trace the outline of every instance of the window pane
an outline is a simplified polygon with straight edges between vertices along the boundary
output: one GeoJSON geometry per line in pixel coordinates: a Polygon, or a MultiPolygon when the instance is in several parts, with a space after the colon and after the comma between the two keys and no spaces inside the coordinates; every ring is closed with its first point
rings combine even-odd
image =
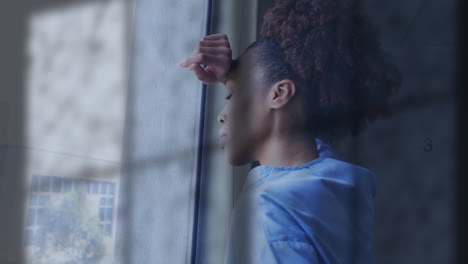
{"type": "Polygon", "coordinates": [[[113,215],[113,209],[111,208],[106,208],[105,219],[107,221],[112,221],[113,215]]]}
{"type": "Polygon", "coordinates": [[[41,207],[44,207],[49,200],[49,196],[45,195],[39,195],[35,196],[37,197],[37,205],[41,207]]]}
{"type": "Polygon", "coordinates": [[[110,183],[109,186],[109,194],[110,194],[114,195],[115,193],[115,184],[114,183],[110,183]]]}
{"type": "Polygon", "coordinates": [[[42,192],[48,192],[49,190],[50,182],[50,178],[46,176],[41,176],[39,177],[40,181],[40,186],[39,191],[42,192]]]}
{"type": "Polygon", "coordinates": [[[113,183],[114,191],[112,197],[117,198],[120,175],[123,133],[125,122],[128,69],[128,48],[130,17],[131,1],[114,0],[104,1],[73,1],[65,0],[26,4],[31,9],[24,12],[24,30],[20,33],[26,41],[24,58],[27,63],[24,75],[25,89],[21,91],[24,114],[24,120],[19,120],[27,130],[22,133],[24,142],[16,143],[26,148],[18,148],[24,160],[24,182],[28,184],[29,195],[40,195],[30,200],[23,212],[26,218],[23,225],[24,239],[33,243],[23,243],[24,263],[113,263],[115,246],[114,237],[108,237],[112,232],[113,210],[118,210],[118,204],[108,206],[107,196],[101,201],[102,194],[108,195],[107,184],[113,183]]]}
{"type": "MultiPolygon", "coordinates": [[[[228,227],[230,219],[231,209],[242,186],[244,178],[246,177],[251,165],[247,164],[243,166],[231,166],[226,160],[222,149],[206,148],[203,157],[207,165],[204,169],[204,184],[201,191],[203,194],[200,203],[202,217],[199,224],[202,228],[198,236],[199,242],[197,246],[197,263],[212,264],[223,263],[228,227]]],[[[226,1],[214,1],[218,8],[213,8],[212,32],[226,33],[229,39],[233,58],[237,58],[244,49],[256,39],[256,32],[257,22],[262,16],[257,7],[274,1],[226,1]]],[[[211,136],[212,143],[219,141],[218,132],[220,127],[216,117],[222,109],[224,104],[225,88],[223,84],[215,84],[209,91],[207,104],[210,109],[217,109],[207,115],[206,124],[206,133],[211,136]]]]}
{"type": "Polygon", "coordinates": [[[105,220],[105,212],[106,214],[105,208],[100,208],[99,211],[100,220],[103,221],[105,220]]]}
{"type": "Polygon", "coordinates": [[[100,204],[101,206],[106,204],[107,203],[107,199],[103,197],[101,197],[100,200],[100,204]]]}
{"type": "Polygon", "coordinates": [[[125,206],[123,216],[118,213],[117,242],[117,263],[190,263],[196,173],[197,169],[198,133],[200,119],[201,83],[190,70],[178,67],[177,63],[191,55],[196,44],[205,33],[206,1],[181,0],[177,2],[153,0],[136,1],[135,18],[135,32],[129,94],[131,108],[128,113],[128,123],[133,125],[127,129],[125,160],[125,173],[122,177],[120,199],[126,197],[125,206]]]}
{"type": "Polygon", "coordinates": [[[101,182],[100,185],[101,189],[100,193],[102,194],[106,194],[107,192],[107,183],[103,182],[101,182]]]}
{"type": "Polygon", "coordinates": [[[28,209],[27,221],[27,225],[30,226],[34,226],[36,221],[36,209],[28,209]]]}
{"type": "Polygon", "coordinates": [[[61,191],[61,187],[62,181],[60,178],[54,177],[53,180],[53,192],[59,192],[61,191]]]}
{"type": "Polygon", "coordinates": [[[98,194],[99,184],[98,182],[92,182],[91,185],[91,193],[94,194],[98,194]]]}
{"type": "Polygon", "coordinates": [[[69,179],[65,179],[64,182],[64,191],[66,192],[70,192],[72,189],[72,181],[69,179]]]}
{"type": "Polygon", "coordinates": [[[31,195],[30,198],[30,206],[33,206],[37,204],[37,195],[31,195]]]}
{"type": "Polygon", "coordinates": [[[32,178],[31,188],[31,192],[37,192],[39,188],[39,176],[34,175],[32,178]]]}

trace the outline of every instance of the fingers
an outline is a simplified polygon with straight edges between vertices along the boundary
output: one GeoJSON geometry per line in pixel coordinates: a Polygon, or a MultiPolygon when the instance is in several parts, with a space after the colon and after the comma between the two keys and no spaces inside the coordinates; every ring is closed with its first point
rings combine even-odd
{"type": "Polygon", "coordinates": [[[230,48],[226,47],[219,46],[217,47],[207,47],[197,46],[194,51],[193,54],[204,53],[202,54],[220,55],[232,57],[232,51],[230,48]]]}
{"type": "Polygon", "coordinates": [[[228,58],[226,57],[222,57],[209,54],[203,54],[199,53],[191,56],[179,64],[179,66],[185,68],[191,65],[192,64],[197,64],[210,65],[215,67],[217,66],[221,66],[225,64],[226,64],[228,58]]]}
{"type": "Polygon", "coordinates": [[[177,65],[183,68],[190,67],[198,79],[206,84],[212,84],[222,80],[225,77],[221,76],[227,71],[232,60],[232,51],[226,34],[220,33],[206,36],[201,39],[197,44],[191,56],[177,65]],[[202,64],[207,67],[203,69],[202,64]]]}
{"type": "Polygon", "coordinates": [[[209,84],[216,83],[216,78],[214,74],[215,73],[205,71],[200,65],[196,64],[192,64],[190,67],[198,79],[206,84],[209,84]]]}
{"type": "Polygon", "coordinates": [[[183,68],[187,67],[191,64],[196,63],[208,65],[212,63],[223,62],[227,59],[231,59],[232,55],[232,51],[229,47],[225,46],[220,46],[219,41],[209,41],[209,44],[202,42],[197,45],[192,54],[192,56],[179,63],[178,65],[183,68]]]}
{"type": "Polygon", "coordinates": [[[223,39],[228,40],[228,38],[226,34],[222,33],[217,33],[219,34],[214,34],[205,36],[201,39],[206,40],[214,40],[223,39]]]}
{"type": "Polygon", "coordinates": [[[230,48],[230,45],[228,41],[223,39],[218,39],[216,40],[201,40],[197,45],[197,46],[208,47],[215,47],[224,46],[230,48]]]}
{"type": "MultiPolygon", "coordinates": [[[[191,57],[185,60],[178,64],[179,66],[184,68],[195,62],[201,63],[200,62],[200,59],[206,59],[208,63],[212,58],[209,56],[203,57],[203,56],[208,55],[221,56],[228,57],[230,60],[232,56],[232,51],[226,34],[220,33],[206,36],[202,38],[202,40],[198,42],[195,48],[192,53],[194,55],[202,54],[201,58],[198,58],[199,60],[193,60],[198,57],[191,57]]],[[[206,65],[207,63],[202,63],[206,65]]]]}

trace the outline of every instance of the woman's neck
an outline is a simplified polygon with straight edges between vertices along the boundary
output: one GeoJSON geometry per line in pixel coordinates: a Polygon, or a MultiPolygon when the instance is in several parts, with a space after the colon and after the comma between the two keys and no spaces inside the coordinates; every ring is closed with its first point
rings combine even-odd
{"type": "Polygon", "coordinates": [[[295,134],[287,133],[289,134],[272,134],[262,145],[257,153],[257,158],[261,165],[280,167],[291,167],[301,165],[310,161],[317,159],[319,156],[315,143],[315,139],[309,135],[301,133],[295,134]]]}

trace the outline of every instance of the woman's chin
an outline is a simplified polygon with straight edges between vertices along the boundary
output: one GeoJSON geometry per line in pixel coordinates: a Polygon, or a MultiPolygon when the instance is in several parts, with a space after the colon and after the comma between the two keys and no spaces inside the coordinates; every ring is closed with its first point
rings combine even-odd
{"type": "Polygon", "coordinates": [[[233,155],[229,148],[226,148],[226,146],[223,147],[224,154],[226,161],[230,163],[233,166],[242,166],[246,164],[248,164],[252,162],[248,157],[247,159],[247,155],[233,155]]]}

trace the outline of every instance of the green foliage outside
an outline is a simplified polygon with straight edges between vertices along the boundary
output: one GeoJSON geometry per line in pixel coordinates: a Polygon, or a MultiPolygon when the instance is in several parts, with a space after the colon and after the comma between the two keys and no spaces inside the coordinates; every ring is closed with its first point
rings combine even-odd
{"type": "Polygon", "coordinates": [[[104,234],[100,227],[100,220],[97,215],[92,213],[80,197],[80,192],[73,192],[66,195],[63,200],[57,205],[53,205],[50,201],[46,206],[43,214],[40,218],[39,228],[32,243],[32,253],[29,263],[40,264],[80,264],[84,263],[88,264],[99,263],[105,253],[104,234]]]}

